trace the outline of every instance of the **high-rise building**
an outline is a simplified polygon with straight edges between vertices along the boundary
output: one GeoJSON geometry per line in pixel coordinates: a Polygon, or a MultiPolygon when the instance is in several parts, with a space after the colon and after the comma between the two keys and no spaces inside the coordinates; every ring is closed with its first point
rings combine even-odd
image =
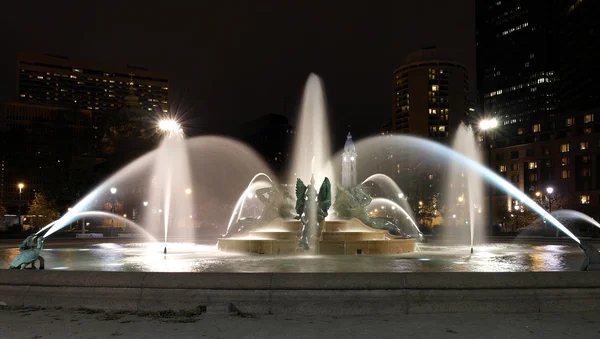
{"type": "MultiPolygon", "coordinates": [[[[468,74],[465,66],[453,61],[436,47],[420,49],[410,54],[403,65],[394,70],[393,86],[394,92],[393,111],[391,125],[387,124],[382,127],[382,134],[404,133],[432,139],[447,144],[460,123],[467,119],[471,105],[468,96],[468,74]]],[[[441,169],[441,159],[409,150],[388,149],[379,151],[387,154],[376,154],[377,161],[386,163],[384,172],[391,174],[407,195],[419,217],[424,220],[426,207],[437,208],[436,198],[442,190],[440,178],[444,175],[441,169]]]]}
{"type": "Polygon", "coordinates": [[[444,141],[448,138],[451,132],[464,118],[467,114],[469,105],[468,96],[468,74],[465,67],[442,56],[442,52],[434,48],[425,48],[412,53],[408,57],[405,64],[394,70],[394,98],[391,133],[406,133],[444,141]]]}
{"type": "MultiPolygon", "coordinates": [[[[94,181],[98,163],[106,163],[104,151],[107,147],[100,147],[100,140],[112,141],[111,147],[124,138],[107,138],[106,132],[110,130],[112,134],[136,136],[146,133],[142,123],[168,112],[169,81],[167,76],[137,66],[111,67],[73,60],[66,57],[25,53],[19,53],[17,67],[18,77],[16,102],[7,103],[0,112],[0,203],[14,214],[17,207],[25,208],[36,192],[46,192],[60,205],[74,202],[94,181]],[[25,185],[20,195],[17,188],[19,181],[25,185]],[[127,129],[140,129],[139,134],[127,129]],[[108,129],[111,124],[117,128],[108,129]]],[[[129,139],[126,147],[132,158],[144,151],[129,139]]],[[[110,157],[117,163],[124,159],[120,157],[110,157]]]]}
{"type": "MultiPolygon", "coordinates": [[[[13,102],[5,104],[0,115],[0,204],[10,212],[15,214],[21,206],[21,212],[25,212],[25,208],[36,192],[72,194],[71,198],[76,200],[78,192],[68,192],[81,187],[80,182],[93,182],[93,172],[95,161],[93,154],[92,111],[66,108],[54,106],[13,102]],[[16,186],[22,182],[25,186],[20,189],[16,186]]],[[[56,194],[52,200],[60,199],[63,194],[56,194]]]]}
{"type": "Polygon", "coordinates": [[[70,59],[66,57],[28,53],[18,53],[18,98],[20,102],[67,107],[74,107],[100,113],[117,110],[124,105],[125,99],[129,94],[132,86],[142,109],[149,112],[162,113],[168,113],[169,80],[166,75],[150,71],[146,68],[129,65],[121,68],[104,66],[70,59]]]}
{"type": "Polygon", "coordinates": [[[528,120],[533,117],[553,115],[557,106],[555,94],[556,93],[557,65],[558,56],[556,47],[558,22],[557,1],[539,0],[476,0],[477,91],[479,114],[485,116],[493,116],[501,120],[504,125],[528,120]]]}
{"type": "Polygon", "coordinates": [[[562,0],[558,10],[560,21],[559,39],[560,51],[560,60],[558,72],[560,80],[557,94],[560,111],[569,113],[577,111],[600,108],[600,85],[594,75],[600,73],[600,65],[597,61],[600,57],[600,46],[598,42],[600,38],[600,22],[598,18],[600,14],[600,5],[599,1],[562,0]]]}

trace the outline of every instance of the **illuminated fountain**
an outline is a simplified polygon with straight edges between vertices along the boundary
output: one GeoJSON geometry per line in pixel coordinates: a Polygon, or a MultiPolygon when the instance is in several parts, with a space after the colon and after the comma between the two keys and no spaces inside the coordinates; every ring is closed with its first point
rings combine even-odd
{"type": "MultiPolygon", "coordinates": [[[[450,207],[449,214],[456,216],[463,216],[452,220],[458,221],[461,227],[466,224],[469,228],[471,253],[473,251],[474,239],[476,234],[480,240],[483,236],[484,228],[484,218],[482,218],[483,192],[483,179],[473,169],[459,162],[454,162],[450,164],[450,170],[447,179],[447,199],[446,204],[450,207]]],[[[475,136],[471,128],[461,123],[455,134],[453,144],[453,149],[477,163],[482,163],[481,155],[476,143],[475,136]]]]}
{"type": "MultiPolygon", "coordinates": [[[[262,190],[252,186],[259,175],[255,176],[240,196],[230,219],[227,232],[218,244],[219,249],[224,251],[265,254],[287,254],[310,249],[312,253],[329,254],[378,254],[414,252],[415,238],[406,233],[398,223],[409,224],[410,233],[421,235],[411,215],[402,207],[391,200],[380,198],[373,202],[371,198],[363,189],[362,185],[357,185],[357,165],[358,155],[349,132],[341,159],[341,183],[337,188],[333,173],[329,142],[325,103],[321,81],[316,75],[311,74],[307,80],[299,118],[299,127],[296,140],[294,157],[289,177],[297,179],[296,188],[297,201],[295,211],[290,211],[290,204],[286,204],[286,199],[265,200],[264,211],[276,210],[268,220],[263,216],[256,220],[241,220],[244,202],[253,197],[263,197],[262,190]],[[324,215],[332,202],[330,198],[333,192],[337,192],[335,210],[336,218],[329,217],[320,223],[313,237],[300,236],[310,226],[302,226],[300,221],[317,219],[317,211],[323,211],[323,199],[327,200],[324,215]],[[397,218],[391,218],[387,215],[375,216],[367,210],[372,203],[388,205],[390,211],[397,218]],[[329,184],[327,178],[333,181],[333,190],[321,188],[317,194],[315,183],[329,184]],[[302,181],[310,178],[313,189],[306,187],[302,181]],[[303,193],[312,191],[317,198],[303,193]],[[299,221],[290,218],[295,213],[299,221]],[[308,211],[309,215],[302,215],[302,211],[308,211]]],[[[384,178],[390,179],[382,174],[367,179],[384,183],[384,188],[393,191],[391,199],[401,197],[401,192],[395,183],[391,186],[384,178]]],[[[278,187],[269,179],[271,187],[278,187]]]]}
{"type": "Polygon", "coordinates": [[[151,175],[150,187],[148,201],[149,208],[145,208],[142,217],[143,223],[151,233],[156,233],[164,232],[164,253],[167,254],[167,239],[170,231],[174,235],[186,238],[193,238],[192,227],[186,227],[193,212],[192,182],[188,157],[188,153],[182,129],[177,121],[170,119],[159,121],[159,128],[164,134],[161,144],[155,152],[153,168],[151,175]]]}
{"type": "MultiPolygon", "coordinates": [[[[320,185],[326,177],[331,180],[333,206],[311,245],[311,250],[299,252],[306,254],[377,254],[413,252],[420,233],[405,195],[390,177],[367,168],[371,165],[368,160],[357,161],[359,155],[373,154],[380,150],[404,150],[447,160],[448,168],[454,166],[471,179],[463,188],[464,200],[469,206],[472,248],[474,235],[481,234],[474,227],[482,222],[477,221],[480,206],[471,202],[479,201],[481,180],[486,181],[520,201],[578,243],[578,239],[556,219],[517,188],[481,164],[473,150],[472,131],[461,127],[454,149],[429,140],[403,135],[369,138],[350,145],[336,154],[331,154],[322,84],[317,76],[311,75],[308,79],[300,113],[293,164],[287,176],[279,180],[269,172],[267,165],[253,150],[236,141],[220,137],[207,137],[183,138],[179,125],[174,121],[162,121],[159,128],[166,134],[159,147],[129,164],[97,187],[61,218],[40,232],[45,239],[79,218],[95,215],[93,209],[106,198],[112,187],[119,187],[119,192],[126,191],[127,184],[135,181],[146,185],[142,217],[137,223],[157,238],[176,253],[191,246],[169,242],[169,237],[180,236],[188,241],[193,239],[192,227],[183,227],[183,220],[195,214],[202,220],[214,220],[217,226],[227,226],[226,238],[219,239],[218,248],[230,252],[276,254],[297,253],[302,226],[296,217],[293,195],[295,178],[307,182],[314,176],[316,185],[320,185]],[[346,192],[361,209],[354,209],[355,213],[340,214],[335,202],[342,201],[346,192]],[[378,194],[361,196],[370,189],[378,194]],[[339,182],[333,173],[342,173],[339,182]],[[231,207],[227,210],[218,207],[227,204],[231,207]],[[365,178],[360,185],[358,178],[365,178]]],[[[126,217],[113,218],[127,222],[126,217]]],[[[95,216],[110,217],[104,214],[95,216]]]]}

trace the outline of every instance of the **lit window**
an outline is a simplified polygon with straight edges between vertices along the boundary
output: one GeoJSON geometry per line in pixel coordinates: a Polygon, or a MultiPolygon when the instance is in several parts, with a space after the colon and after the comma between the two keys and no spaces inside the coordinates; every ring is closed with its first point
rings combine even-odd
{"type": "Polygon", "coordinates": [[[441,132],[445,132],[445,126],[439,126],[439,131],[441,132]]]}
{"type": "Polygon", "coordinates": [[[506,165],[501,165],[499,166],[498,167],[498,171],[502,173],[506,172],[507,170],[506,165]]]}
{"type": "Polygon", "coordinates": [[[432,85],[431,88],[432,91],[438,91],[438,85],[432,85]]]}
{"type": "Polygon", "coordinates": [[[522,128],[518,128],[517,131],[517,135],[521,135],[524,134],[524,129],[522,128]]]}
{"type": "Polygon", "coordinates": [[[574,125],[574,118],[570,117],[572,118],[567,118],[566,121],[566,126],[570,126],[574,125]]]}
{"type": "Polygon", "coordinates": [[[570,158],[568,157],[562,157],[561,160],[561,164],[562,166],[566,166],[569,165],[570,161],[570,158]]]}
{"type": "Polygon", "coordinates": [[[562,170],[561,173],[561,177],[562,179],[566,179],[571,177],[571,171],[569,170],[562,170]]]}
{"type": "Polygon", "coordinates": [[[592,129],[591,127],[588,127],[584,128],[584,134],[587,134],[588,135],[592,133],[592,129]]]}
{"type": "Polygon", "coordinates": [[[584,177],[590,177],[591,175],[591,173],[590,168],[586,168],[588,167],[584,168],[583,168],[581,172],[581,176],[584,177]]]}
{"type": "Polygon", "coordinates": [[[592,114],[588,114],[584,116],[584,123],[590,123],[594,121],[594,115],[592,114]]]}
{"type": "Polygon", "coordinates": [[[583,204],[590,204],[590,195],[580,195],[580,203],[583,204]]]}
{"type": "Polygon", "coordinates": [[[537,173],[529,173],[528,178],[528,179],[530,182],[534,182],[538,180],[538,178],[537,173]]]}
{"type": "Polygon", "coordinates": [[[538,167],[537,162],[533,161],[534,162],[529,162],[528,168],[531,169],[536,169],[538,167]]]}
{"type": "Polygon", "coordinates": [[[589,146],[588,141],[582,141],[584,142],[580,142],[580,150],[585,150],[589,149],[589,146]]]}
{"type": "Polygon", "coordinates": [[[570,151],[570,147],[569,143],[564,143],[566,144],[561,144],[560,149],[561,153],[565,153],[570,151]]]}
{"type": "Polygon", "coordinates": [[[535,124],[532,126],[532,130],[535,134],[536,133],[541,131],[541,124],[535,124]]]}
{"type": "Polygon", "coordinates": [[[432,115],[436,115],[437,113],[437,109],[431,109],[430,107],[429,112],[429,114],[432,115]]]}
{"type": "Polygon", "coordinates": [[[581,162],[584,163],[590,163],[591,159],[591,156],[587,155],[585,155],[584,157],[583,155],[581,162]]]}

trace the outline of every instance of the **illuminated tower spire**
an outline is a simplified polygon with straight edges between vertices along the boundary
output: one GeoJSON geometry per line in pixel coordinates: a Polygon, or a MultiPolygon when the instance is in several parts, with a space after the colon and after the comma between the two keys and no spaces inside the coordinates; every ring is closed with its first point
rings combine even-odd
{"type": "Polygon", "coordinates": [[[356,186],[357,182],[357,170],[356,165],[357,155],[355,146],[353,142],[352,137],[350,133],[348,133],[346,142],[344,147],[344,151],[342,157],[342,186],[346,188],[356,186]]]}

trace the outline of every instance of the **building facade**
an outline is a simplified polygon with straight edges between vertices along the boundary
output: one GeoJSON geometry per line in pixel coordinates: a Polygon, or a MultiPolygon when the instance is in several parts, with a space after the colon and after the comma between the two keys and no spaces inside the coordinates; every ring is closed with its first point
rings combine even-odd
{"type": "MultiPolygon", "coordinates": [[[[535,119],[499,128],[494,134],[503,136],[492,140],[491,167],[500,175],[524,192],[528,193],[532,199],[537,199],[546,194],[548,186],[552,188],[552,199],[561,199],[561,206],[556,205],[553,209],[575,209],[587,214],[596,219],[600,218],[600,168],[599,164],[600,144],[600,129],[598,120],[600,115],[596,109],[572,114],[562,114],[551,117],[535,119]]],[[[500,222],[504,211],[519,203],[501,191],[495,190],[493,196],[493,213],[495,222],[500,222]]]]}
{"type": "Polygon", "coordinates": [[[557,1],[537,0],[476,0],[476,34],[478,111],[480,115],[497,117],[504,125],[525,121],[532,117],[548,116],[555,114],[557,107],[556,88],[558,56],[557,41],[558,20],[557,1]]]}
{"type": "Polygon", "coordinates": [[[92,180],[95,159],[93,155],[93,139],[92,112],[88,110],[72,109],[63,107],[12,102],[4,105],[0,118],[0,134],[2,138],[0,145],[2,152],[0,159],[0,203],[10,212],[16,213],[19,206],[26,206],[36,192],[55,192],[69,189],[67,182],[74,185],[76,180],[92,180]],[[73,177],[67,178],[66,174],[78,173],[78,178],[73,177]],[[17,188],[19,183],[25,184],[22,189],[17,188]]]}
{"type": "Polygon", "coordinates": [[[568,0],[563,0],[558,8],[561,29],[559,35],[560,53],[559,74],[560,80],[557,95],[561,112],[570,112],[594,109],[600,107],[600,85],[595,79],[594,75],[600,72],[600,65],[597,61],[600,56],[600,46],[597,42],[600,38],[600,23],[597,19],[600,15],[600,3],[596,1],[568,0]]]}
{"type": "MultiPolygon", "coordinates": [[[[14,102],[6,104],[0,112],[0,203],[13,213],[18,206],[26,205],[34,197],[34,193],[42,191],[50,195],[59,205],[71,203],[79,199],[84,190],[94,183],[95,173],[105,142],[100,140],[122,140],[118,138],[107,138],[106,132],[111,124],[118,127],[109,129],[118,132],[141,121],[149,121],[169,112],[169,81],[168,76],[137,66],[114,67],[73,60],[66,57],[19,52],[17,66],[17,97],[14,102]],[[20,181],[25,185],[19,194],[17,185],[20,181]]],[[[134,154],[136,150],[134,143],[127,142],[128,147],[134,154]]],[[[122,134],[132,134],[129,129],[122,134]]]]}
{"type": "Polygon", "coordinates": [[[42,55],[30,53],[18,53],[18,98],[19,102],[67,107],[72,107],[89,110],[95,113],[116,110],[123,106],[132,86],[142,109],[149,112],[168,113],[169,80],[166,75],[150,71],[146,68],[133,66],[121,67],[111,67],[73,60],[60,56],[42,55]]]}
{"type": "Polygon", "coordinates": [[[469,102],[468,97],[468,73],[464,66],[444,58],[441,52],[434,48],[428,48],[414,52],[408,56],[406,63],[394,70],[394,97],[391,133],[405,133],[445,141],[467,114],[469,102]]]}

